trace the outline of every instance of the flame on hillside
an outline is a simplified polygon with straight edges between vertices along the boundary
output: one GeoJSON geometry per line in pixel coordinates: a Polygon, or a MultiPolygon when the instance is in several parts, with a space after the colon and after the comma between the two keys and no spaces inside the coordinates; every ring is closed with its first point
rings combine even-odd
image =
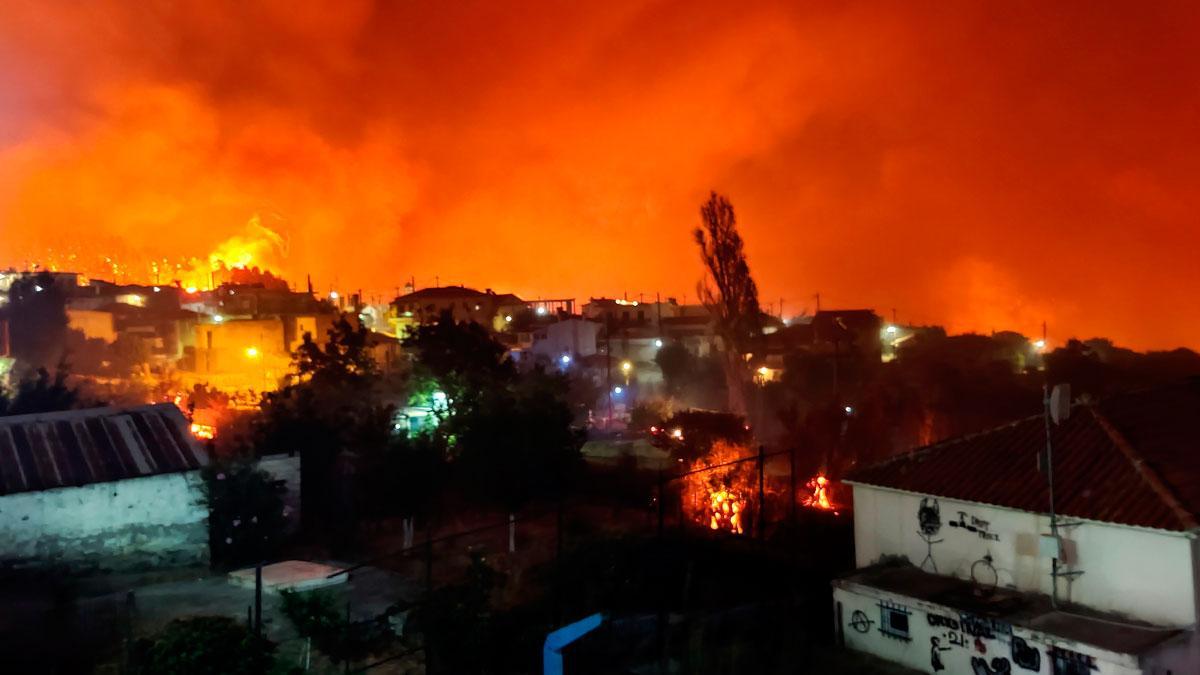
{"type": "Polygon", "coordinates": [[[168,285],[177,284],[188,291],[210,290],[226,282],[244,282],[245,278],[278,271],[288,254],[287,240],[282,234],[263,223],[257,212],[247,222],[242,231],[217,244],[206,256],[147,258],[133,254],[112,252],[90,255],[80,250],[49,249],[36,258],[25,260],[23,266],[29,270],[45,270],[53,272],[76,272],[80,274],[79,283],[86,284],[89,278],[125,284],[168,285]]]}

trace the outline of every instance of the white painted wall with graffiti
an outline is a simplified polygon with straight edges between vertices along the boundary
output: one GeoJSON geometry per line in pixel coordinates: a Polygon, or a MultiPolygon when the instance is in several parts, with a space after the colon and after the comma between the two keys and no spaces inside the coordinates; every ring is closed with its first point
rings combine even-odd
{"type": "Polygon", "coordinates": [[[1082,644],[1055,639],[1052,643],[1043,635],[996,620],[978,616],[842,580],[834,589],[835,612],[841,620],[839,629],[847,647],[872,654],[917,670],[936,675],[1139,675],[1143,672],[1133,658],[1082,644]]]}
{"type": "MultiPolygon", "coordinates": [[[[887,556],[902,556],[928,572],[971,580],[979,584],[1049,594],[1051,589],[1050,559],[1039,551],[1040,534],[1049,532],[1049,518],[1034,513],[859,485],[854,487],[854,518],[857,566],[865,567],[887,556]]],[[[1186,534],[1063,518],[1059,520],[1068,570],[1080,572],[1076,577],[1059,579],[1059,599],[1097,609],[1122,614],[1163,626],[1189,626],[1196,621],[1196,591],[1191,540],[1186,534]]]]}

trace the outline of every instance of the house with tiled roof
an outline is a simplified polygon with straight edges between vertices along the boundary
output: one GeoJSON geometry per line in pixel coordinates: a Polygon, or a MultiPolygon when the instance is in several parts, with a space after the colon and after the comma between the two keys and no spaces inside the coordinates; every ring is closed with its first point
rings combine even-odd
{"type": "Polygon", "coordinates": [[[1164,675],[1200,673],[1200,646],[1196,634],[1200,587],[1200,379],[1121,395],[1095,403],[1077,403],[1055,421],[1042,414],[977,434],[944,441],[881,463],[853,470],[845,481],[853,487],[856,571],[834,582],[834,608],[839,639],[846,645],[929,673],[1089,675],[1093,673],[1164,675]]]}
{"type": "Polygon", "coordinates": [[[80,570],[131,570],[206,563],[209,557],[207,511],[202,501],[200,469],[209,462],[206,451],[191,434],[188,421],[174,404],[162,403],[131,408],[100,408],[0,417],[0,567],[54,566],[80,570]]]}

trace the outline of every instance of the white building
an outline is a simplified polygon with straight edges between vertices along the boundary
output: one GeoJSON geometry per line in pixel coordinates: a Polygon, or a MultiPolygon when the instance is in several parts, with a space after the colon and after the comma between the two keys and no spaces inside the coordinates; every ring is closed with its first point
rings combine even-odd
{"type": "Polygon", "coordinates": [[[834,582],[834,606],[839,639],[847,646],[926,672],[972,675],[1039,673],[1054,675],[1177,675],[1200,672],[1200,646],[1196,636],[1200,518],[1200,380],[1124,395],[1093,405],[1076,405],[1067,421],[1051,427],[1058,538],[1051,537],[1048,483],[1041,459],[1046,445],[1044,420],[1040,415],[986,432],[937,444],[852,473],[857,572],[834,582]]]}
{"type": "Polygon", "coordinates": [[[189,432],[189,425],[178,408],[168,403],[126,409],[100,408],[0,418],[0,566],[64,565],[76,569],[129,570],[175,565],[206,564],[208,559],[207,509],[201,502],[199,469],[208,462],[207,454],[189,432]]]}

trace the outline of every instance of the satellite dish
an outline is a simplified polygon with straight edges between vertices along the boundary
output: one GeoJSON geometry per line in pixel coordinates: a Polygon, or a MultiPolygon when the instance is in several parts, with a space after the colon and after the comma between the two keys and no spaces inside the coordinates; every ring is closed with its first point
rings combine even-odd
{"type": "Polygon", "coordinates": [[[1060,424],[1069,418],[1071,401],[1070,390],[1070,384],[1056,384],[1051,393],[1049,405],[1051,418],[1056,424],[1060,424]]]}

